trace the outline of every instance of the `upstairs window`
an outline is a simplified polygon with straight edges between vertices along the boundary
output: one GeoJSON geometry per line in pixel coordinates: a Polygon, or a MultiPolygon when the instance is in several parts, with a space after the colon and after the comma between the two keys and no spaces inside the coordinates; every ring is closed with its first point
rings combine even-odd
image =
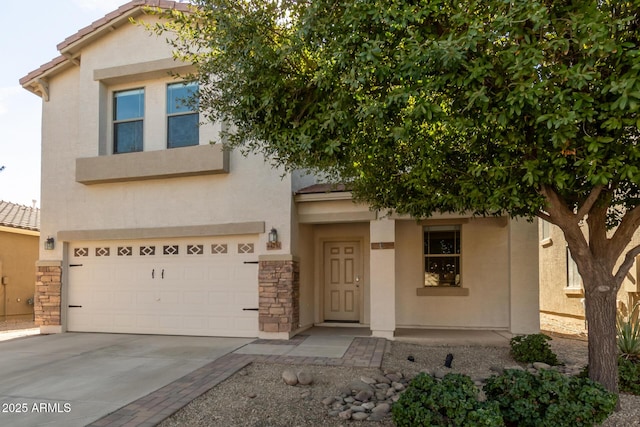
{"type": "Polygon", "coordinates": [[[451,226],[428,226],[423,228],[424,236],[424,247],[423,251],[424,255],[425,281],[424,286],[454,286],[458,287],[461,285],[460,276],[460,263],[461,259],[460,246],[460,225],[453,225],[451,226]]]}
{"type": "Polygon", "coordinates": [[[167,85],[167,147],[172,148],[190,146],[199,144],[199,117],[197,109],[197,102],[194,97],[198,89],[197,83],[175,83],[167,85]]]}
{"type": "Polygon", "coordinates": [[[114,153],[122,153],[143,151],[143,129],[144,107],[144,89],[135,89],[115,92],[113,102],[114,132],[114,153]]]}

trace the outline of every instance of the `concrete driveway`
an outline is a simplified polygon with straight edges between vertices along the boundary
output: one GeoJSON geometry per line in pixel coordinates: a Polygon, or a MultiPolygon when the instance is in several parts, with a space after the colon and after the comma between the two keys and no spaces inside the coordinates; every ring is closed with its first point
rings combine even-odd
{"type": "Polygon", "coordinates": [[[77,333],[35,336],[0,342],[0,426],[85,426],[132,401],[140,398],[214,360],[252,341],[254,339],[111,334],[77,333]]]}

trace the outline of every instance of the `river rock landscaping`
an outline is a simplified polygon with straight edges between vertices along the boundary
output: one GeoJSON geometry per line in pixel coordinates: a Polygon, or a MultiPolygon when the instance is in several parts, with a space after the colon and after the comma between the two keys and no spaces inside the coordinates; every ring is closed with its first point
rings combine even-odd
{"type": "MultiPolygon", "coordinates": [[[[372,426],[381,427],[394,426],[389,410],[412,378],[421,372],[427,372],[437,378],[442,378],[446,373],[453,372],[468,375],[480,389],[486,379],[507,369],[537,370],[551,368],[568,375],[576,375],[586,363],[587,353],[585,341],[556,338],[550,343],[563,365],[554,367],[542,364],[518,365],[509,354],[509,347],[455,346],[430,346],[389,341],[381,369],[319,366],[313,365],[296,366],[261,363],[252,363],[232,377],[198,398],[163,422],[160,426],[250,426],[254,427],[301,426],[372,426]],[[289,383],[301,376],[310,384],[303,385],[298,381],[293,385],[287,385],[283,375],[288,370],[289,383]],[[453,356],[451,368],[443,367],[449,353],[453,356]]],[[[640,426],[640,397],[621,393],[622,410],[612,415],[602,424],[606,427],[623,427],[640,426]]]]}

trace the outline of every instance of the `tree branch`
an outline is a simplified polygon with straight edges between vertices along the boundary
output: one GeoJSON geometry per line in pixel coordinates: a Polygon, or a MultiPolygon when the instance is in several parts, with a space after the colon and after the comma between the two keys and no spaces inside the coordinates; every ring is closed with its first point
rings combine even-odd
{"type": "Polygon", "coordinates": [[[591,210],[594,204],[598,199],[600,195],[604,185],[598,185],[592,189],[589,195],[585,200],[582,205],[578,206],[577,215],[578,219],[584,218],[591,210]]]}
{"type": "Polygon", "coordinates": [[[552,219],[550,215],[541,211],[540,211],[536,213],[536,216],[550,223],[553,223],[552,219]]]}
{"type": "MultiPolygon", "coordinates": [[[[547,210],[549,219],[554,219],[549,221],[556,225],[561,226],[561,219],[574,218],[575,215],[565,202],[550,185],[541,185],[540,191],[547,201],[546,210],[547,210]]],[[[578,220],[575,221],[577,224],[578,220]]]]}
{"type": "Polygon", "coordinates": [[[626,253],[625,258],[615,275],[616,284],[619,287],[633,264],[637,255],[640,255],[640,245],[637,245],[626,253]]]}
{"type": "Polygon", "coordinates": [[[618,259],[620,254],[612,254],[609,247],[611,243],[607,237],[607,214],[608,208],[611,202],[611,193],[601,193],[599,198],[603,203],[596,205],[592,204],[591,208],[587,215],[586,220],[588,227],[589,242],[592,253],[598,258],[606,261],[608,270],[612,271],[618,259]]]}

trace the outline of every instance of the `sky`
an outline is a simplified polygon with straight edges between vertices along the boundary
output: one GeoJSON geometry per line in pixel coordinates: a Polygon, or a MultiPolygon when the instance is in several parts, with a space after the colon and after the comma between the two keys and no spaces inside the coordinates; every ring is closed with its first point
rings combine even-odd
{"type": "Polygon", "coordinates": [[[128,0],[32,0],[28,2],[4,0],[0,7],[0,51],[4,56],[3,64],[0,68],[0,165],[6,168],[0,172],[0,200],[28,206],[32,206],[35,200],[36,206],[40,206],[40,164],[41,115],[42,99],[20,86],[19,79],[59,55],[56,45],[82,28],[128,2],[128,0]]]}

